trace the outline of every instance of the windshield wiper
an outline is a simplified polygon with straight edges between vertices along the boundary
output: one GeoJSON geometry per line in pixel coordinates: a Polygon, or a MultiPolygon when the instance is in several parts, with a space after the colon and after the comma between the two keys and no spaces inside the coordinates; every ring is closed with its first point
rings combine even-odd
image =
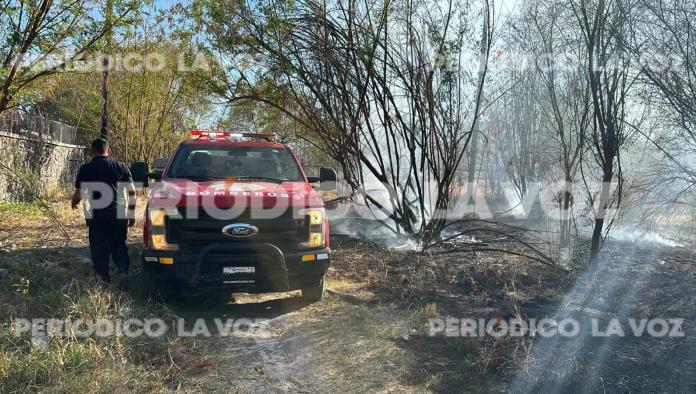
{"type": "Polygon", "coordinates": [[[235,178],[235,180],[245,181],[248,180],[254,180],[271,182],[282,183],[288,181],[288,179],[282,179],[269,177],[257,176],[240,176],[235,178]]]}
{"type": "Polygon", "coordinates": [[[209,176],[197,176],[194,175],[190,176],[182,176],[177,178],[188,179],[194,181],[207,181],[218,180],[220,179],[215,177],[209,176]]]}

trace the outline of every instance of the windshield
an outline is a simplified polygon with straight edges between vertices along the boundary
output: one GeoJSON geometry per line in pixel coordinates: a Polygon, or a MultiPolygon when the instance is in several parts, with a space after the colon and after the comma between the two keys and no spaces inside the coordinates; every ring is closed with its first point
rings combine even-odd
{"type": "Polygon", "coordinates": [[[166,178],[179,178],[197,180],[213,180],[233,178],[239,180],[256,180],[276,182],[289,181],[304,181],[295,159],[287,149],[272,147],[251,147],[229,146],[220,147],[198,146],[186,146],[178,150],[166,178]]]}

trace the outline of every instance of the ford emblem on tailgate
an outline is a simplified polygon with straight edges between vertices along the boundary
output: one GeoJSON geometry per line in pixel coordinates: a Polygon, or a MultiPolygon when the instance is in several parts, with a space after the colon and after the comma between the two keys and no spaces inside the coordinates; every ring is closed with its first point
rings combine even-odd
{"type": "Polygon", "coordinates": [[[225,226],[222,230],[222,233],[227,236],[233,238],[248,238],[256,235],[259,231],[257,227],[249,224],[243,223],[236,223],[225,226]]]}

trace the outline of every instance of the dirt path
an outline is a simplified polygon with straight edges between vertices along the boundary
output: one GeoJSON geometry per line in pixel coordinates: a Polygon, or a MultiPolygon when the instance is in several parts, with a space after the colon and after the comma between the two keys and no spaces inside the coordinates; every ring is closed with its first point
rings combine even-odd
{"type": "Polygon", "coordinates": [[[255,295],[237,295],[233,302],[225,305],[174,305],[172,309],[178,315],[187,319],[225,317],[252,319],[266,319],[248,334],[203,339],[202,346],[211,354],[213,361],[211,368],[198,375],[188,375],[182,389],[223,391],[232,389],[244,392],[296,392],[423,391],[425,382],[410,382],[403,380],[416,366],[417,358],[401,346],[401,342],[408,340],[409,333],[416,333],[420,323],[417,314],[403,312],[398,306],[389,304],[378,305],[365,298],[366,294],[346,295],[344,287],[340,293],[331,290],[322,302],[307,305],[295,294],[255,295]]]}

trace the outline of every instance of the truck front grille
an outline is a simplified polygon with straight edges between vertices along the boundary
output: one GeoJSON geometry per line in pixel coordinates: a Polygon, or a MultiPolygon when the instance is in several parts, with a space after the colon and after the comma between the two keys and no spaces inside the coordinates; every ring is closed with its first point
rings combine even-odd
{"type": "Polygon", "coordinates": [[[292,210],[288,210],[279,217],[260,218],[252,217],[248,209],[237,217],[229,220],[221,220],[212,217],[201,208],[193,215],[187,215],[185,208],[180,208],[179,213],[179,218],[168,217],[166,224],[168,242],[177,244],[181,247],[203,246],[212,243],[248,244],[265,243],[273,244],[284,250],[296,248],[304,229],[300,227],[294,218],[292,210]],[[223,235],[222,228],[233,223],[246,223],[257,227],[259,231],[254,237],[239,239],[223,235]]]}

